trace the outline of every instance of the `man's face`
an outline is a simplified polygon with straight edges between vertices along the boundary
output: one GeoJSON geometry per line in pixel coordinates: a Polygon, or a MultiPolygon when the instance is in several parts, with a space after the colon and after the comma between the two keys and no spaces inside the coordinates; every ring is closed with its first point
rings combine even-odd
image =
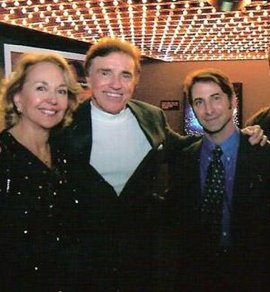
{"type": "Polygon", "coordinates": [[[104,57],[96,57],[93,61],[87,77],[88,85],[92,93],[92,100],[95,105],[102,110],[109,113],[116,114],[126,107],[128,100],[132,97],[137,81],[137,76],[135,72],[135,63],[132,57],[122,52],[114,52],[104,57]]]}
{"type": "Polygon", "coordinates": [[[229,101],[227,94],[223,92],[219,85],[213,82],[209,81],[210,82],[198,82],[193,85],[192,92],[193,110],[195,114],[207,135],[218,137],[222,139],[226,137],[234,130],[233,115],[233,111],[235,107],[235,98],[233,101],[229,101]]]}

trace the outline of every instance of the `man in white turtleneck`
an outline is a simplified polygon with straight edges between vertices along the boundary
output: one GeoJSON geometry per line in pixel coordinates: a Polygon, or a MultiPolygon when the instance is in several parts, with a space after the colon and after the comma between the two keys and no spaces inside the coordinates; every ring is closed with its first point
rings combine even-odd
{"type": "Polygon", "coordinates": [[[82,103],[75,114],[73,124],[65,131],[63,139],[58,139],[66,145],[74,162],[74,171],[80,194],[79,205],[82,223],[78,229],[81,243],[78,261],[78,269],[76,273],[80,280],[78,284],[78,290],[87,291],[160,291],[160,278],[157,273],[159,265],[159,257],[157,252],[160,246],[159,240],[160,223],[164,221],[164,198],[166,185],[164,171],[168,160],[173,158],[173,153],[194,141],[193,137],[182,137],[171,130],[161,109],[146,103],[131,99],[140,76],[140,51],[130,43],[119,39],[103,38],[91,47],[86,55],[85,68],[88,85],[92,94],[91,99],[82,103]]]}
{"type": "Polygon", "coordinates": [[[118,41],[109,39],[104,39],[98,43],[101,46],[121,46],[120,48],[103,56],[91,57],[97,50],[95,46],[90,49],[87,55],[86,68],[88,75],[87,79],[89,87],[92,92],[91,108],[92,124],[92,146],[90,158],[90,163],[114,189],[118,197],[129,179],[143,159],[151,149],[150,143],[138,123],[133,113],[126,105],[131,98],[139,78],[140,71],[139,56],[138,50],[127,43],[119,43],[118,41]]]}
{"type": "Polygon", "coordinates": [[[86,58],[85,69],[89,88],[92,94],[91,99],[86,101],[81,104],[75,114],[73,123],[65,132],[62,140],[66,145],[74,161],[74,170],[80,191],[78,206],[82,208],[81,241],[81,252],[83,259],[78,260],[79,266],[80,287],[89,291],[144,291],[153,290],[156,284],[154,277],[158,265],[156,256],[157,239],[161,218],[161,209],[164,203],[165,185],[165,175],[167,154],[190,143],[195,138],[184,138],[171,130],[161,109],[146,103],[131,99],[139,79],[141,69],[139,50],[130,43],[118,39],[104,38],[89,48],[86,58]]]}

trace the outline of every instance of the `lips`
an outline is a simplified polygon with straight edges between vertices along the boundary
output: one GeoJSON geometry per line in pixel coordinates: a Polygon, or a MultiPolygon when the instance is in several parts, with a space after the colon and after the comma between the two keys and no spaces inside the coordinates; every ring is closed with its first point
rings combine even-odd
{"type": "Polygon", "coordinates": [[[216,118],[211,118],[204,120],[209,123],[210,121],[210,123],[213,122],[217,121],[219,119],[215,117],[216,118]]]}
{"type": "Polygon", "coordinates": [[[122,93],[107,92],[105,92],[106,96],[113,98],[121,98],[122,97],[122,93]]]}
{"type": "Polygon", "coordinates": [[[58,112],[56,110],[46,109],[40,109],[40,110],[44,115],[48,116],[52,116],[56,114],[58,112]]]}

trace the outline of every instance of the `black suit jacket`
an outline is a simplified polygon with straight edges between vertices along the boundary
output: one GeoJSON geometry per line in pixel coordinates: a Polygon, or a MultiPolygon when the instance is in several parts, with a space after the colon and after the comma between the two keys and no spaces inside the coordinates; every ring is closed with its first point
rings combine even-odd
{"type": "Polygon", "coordinates": [[[163,111],[156,107],[142,102],[133,100],[128,105],[138,122],[152,148],[131,176],[120,195],[118,197],[113,188],[89,163],[91,153],[92,141],[91,110],[89,101],[84,102],[75,113],[73,124],[60,135],[56,136],[56,141],[66,148],[72,158],[74,178],[78,185],[77,191],[80,192],[81,223],[79,228],[84,257],[77,262],[84,262],[81,266],[85,269],[82,282],[89,279],[85,285],[87,289],[91,288],[97,290],[114,291],[118,288],[128,291],[150,291],[154,289],[152,280],[155,269],[157,242],[164,204],[165,190],[167,186],[166,161],[173,156],[173,152],[177,151],[189,143],[191,138],[184,138],[173,132],[168,125],[163,111]]]}
{"type": "MultiPolygon", "coordinates": [[[[234,184],[231,212],[231,222],[230,226],[231,230],[233,246],[229,256],[231,264],[229,271],[226,271],[225,265],[223,259],[218,260],[216,255],[210,253],[213,251],[207,250],[207,239],[200,220],[200,204],[201,200],[200,181],[200,153],[202,141],[196,142],[179,154],[172,167],[172,190],[175,200],[173,205],[175,209],[174,223],[177,222],[178,238],[181,243],[181,253],[180,260],[184,266],[183,268],[192,267],[188,272],[199,274],[207,270],[214,274],[217,267],[213,263],[213,261],[219,262],[219,266],[224,276],[229,272],[231,277],[229,283],[234,276],[236,281],[239,285],[257,285],[258,291],[262,288],[263,282],[267,277],[263,277],[268,273],[269,257],[270,219],[270,144],[263,147],[250,145],[247,137],[241,133],[239,150],[238,154],[234,184]]],[[[223,286],[222,278],[216,280],[223,286]]]]}

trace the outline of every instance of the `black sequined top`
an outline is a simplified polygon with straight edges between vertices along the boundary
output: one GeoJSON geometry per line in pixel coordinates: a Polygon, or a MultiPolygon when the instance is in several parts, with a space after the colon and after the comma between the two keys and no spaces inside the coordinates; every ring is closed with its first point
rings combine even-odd
{"type": "Polygon", "coordinates": [[[71,225],[75,228],[76,214],[79,202],[76,196],[76,190],[69,179],[69,167],[66,155],[57,149],[52,149],[52,168],[49,168],[27,149],[16,140],[8,131],[4,130],[0,135],[0,230],[1,276],[0,285],[1,291],[66,291],[65,286],[68,282],[67,278],[72,271],[71,254],[72,249],[71,245],[75,243],[71,225]]]}

